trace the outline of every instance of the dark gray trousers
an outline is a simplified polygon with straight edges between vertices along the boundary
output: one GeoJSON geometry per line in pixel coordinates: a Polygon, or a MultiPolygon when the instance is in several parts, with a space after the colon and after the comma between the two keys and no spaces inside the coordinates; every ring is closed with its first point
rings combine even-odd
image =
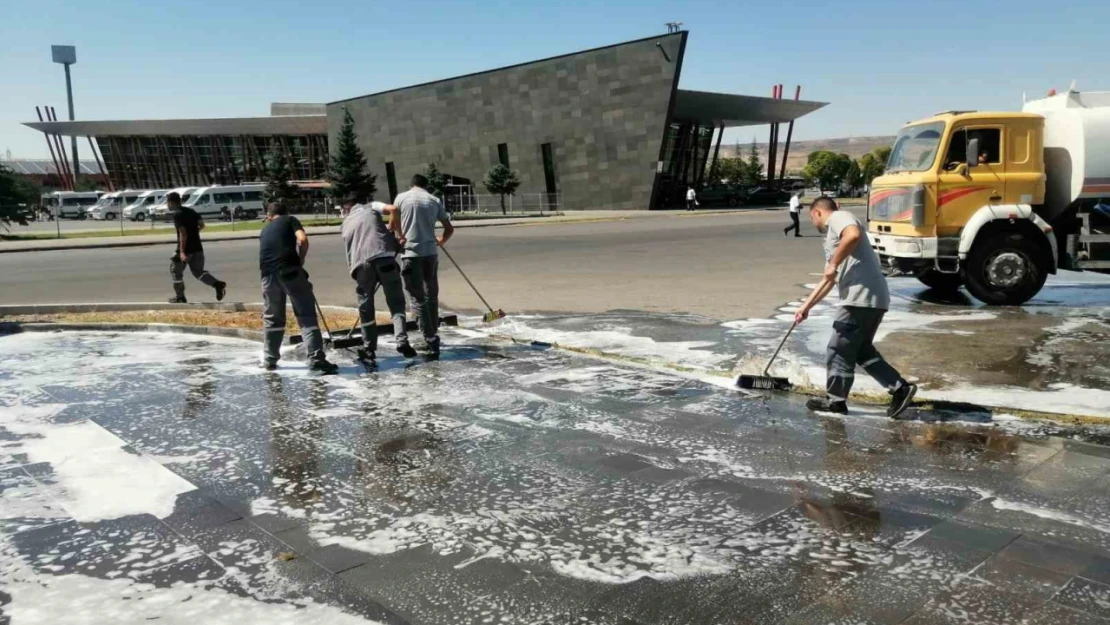
{"type": "Polygon", "coordinates": [[[184,271],[187,266],[194,277],[204,284],[213,287],[220,281],[211,274],[205,270],[205,258],[203,252],[196,252],[187,256],[187,261],[181,261],[179,255],[175,254],[171,260],[171,273],[175,295],[180,298],[185,297],[184,279],[184,271]]]}
{"type": "Polygon", "coordinates": [[[291,302],[297,322],[301,329],[309,360],[318,361],[325,359],[322,336],[318,323],[313,290],[307,274],[302,268],[294,267],[272,274],[262,276],[262,284],[264,308],[263,319],[265,337],[264,354],[267,362],[276,363],[280,358],[280,347],[283,340],[286,322],[286,297],[291,302]]]}
{"type": "Polygon", "coordinates": [[[853,386],[856,366],[860,366],[885,388],[892,392],[904,383],[902,376],[884,359],[873,344],[874,337],[886,311],[872,308],[845,306],[839,308],[833,323],[833,333],[827,348],[827,393],[830,399],[837,401],[846,401],[853,386]]]}
{"type": "Polygon", "coordinates": [[[423,256],[421,257],[407,257],[402,260],[402,277],[406,291],[411,299],[417,315],[419,327],[426,341],[438,338],[438,256],[423,256]]]}
{"type": "Polygon", "coordinates": [[[376,317],[374,302],[374,295],[378,286],[381,285],[391,317],[397,345],[409,343],[405,324],[405,298],[402,285],[401,270],[395,258],[387,257],[370,261],[357,267],[354,273],[354,278],[357,282],[356,293],[359,303],[360,327],[365,348],[370,351],[376,351],[377,346],[376,317]]]}

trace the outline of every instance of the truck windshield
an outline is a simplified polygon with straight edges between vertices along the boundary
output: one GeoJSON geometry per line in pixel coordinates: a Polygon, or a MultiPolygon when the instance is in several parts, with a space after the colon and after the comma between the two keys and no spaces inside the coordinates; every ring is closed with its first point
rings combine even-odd
{"type": "Polygon", "coordinates": [[[944,122],[933,122],[931,123],[914,125],[903,128],[896,137],[886,168],[887,172],[907,171],[912,172],[928,170],[935,161],[938,148],[945,126],[944,122]]]}

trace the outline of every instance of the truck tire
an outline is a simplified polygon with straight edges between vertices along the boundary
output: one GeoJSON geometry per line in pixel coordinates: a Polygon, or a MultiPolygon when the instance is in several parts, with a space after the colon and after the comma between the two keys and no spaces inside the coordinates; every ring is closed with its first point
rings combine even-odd
{"type": "Polygon", "coordinates": [[[945,273],[938,271],[935,268],[926,270],[916,276],[922,284],[938,291],[947,292],[954,292],[964,285],[964,278],[962,273],[945,273]]]}
{"type": "Polygon", "coordinates": [[[1037,247],[1019,232],[1002,232],[990,236],[983,241],[975,244],[968,255],[965,268],[966,286],[973,296],[986,304],[1015,306],[1023,304],[1038,293],[1046,281],[1047,273],[1036,261],[1039,255],[1037,247]]]}

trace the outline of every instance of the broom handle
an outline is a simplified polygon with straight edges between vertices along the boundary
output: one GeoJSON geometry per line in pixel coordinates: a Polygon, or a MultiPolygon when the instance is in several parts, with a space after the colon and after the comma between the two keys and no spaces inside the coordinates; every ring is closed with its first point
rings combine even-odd
{"type": "Polygon", "coordinates": [[[445,247],[441,246],[441,248],[471,288],[480,299],[489,311],[491,313],[493,313],[493,309],[466,275],[458,264],[449,253],[445,247]]]}
{"type": "MultiPolygon", "coordinates": [[[[359,324],[361,320],[360,316],[356,315],[356,319],[354,323],[347,333],[346,338],[351,338],[356,328],[359,324]]],[[[380,282],[375,285],[374,292],[370,296],[371,300],[376,296],[376,292],[381,284],[380,282]]],[[[376,318],[375,323],[376,325],[376,318]]]]}
{"type": "Polygon", "coordinates": [[[323,323],[324,327],[328,334],[329,339],[333,338],[330,330],[318,301],[314,295],[314,302],[322,323],[323,323]]]}
{"type": "Polygon", "coordinates": [[[767,376],[770,368],[788,338],[798,323],[794,322],[789,329],[778,345],[775,351],[769,360],[762,374],[763,376],[767,376]]]}

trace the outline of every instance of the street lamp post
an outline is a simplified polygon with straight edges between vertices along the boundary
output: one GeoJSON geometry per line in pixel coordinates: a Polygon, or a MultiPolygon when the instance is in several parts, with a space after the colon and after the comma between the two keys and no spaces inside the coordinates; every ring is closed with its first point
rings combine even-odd
{"type": "MultiPolygon", "coordinates": [[[[69,119],[71,121],[75,120],[70,66],[76,63],[76,53],[75,46],[51,45],[53,63],[63,64],[65,69],[69,119]]],[[[71,142],[73,179],[76,186],[80,170],[78,158],[77,139],[76,135],[71,135],[71,142]]]]}

